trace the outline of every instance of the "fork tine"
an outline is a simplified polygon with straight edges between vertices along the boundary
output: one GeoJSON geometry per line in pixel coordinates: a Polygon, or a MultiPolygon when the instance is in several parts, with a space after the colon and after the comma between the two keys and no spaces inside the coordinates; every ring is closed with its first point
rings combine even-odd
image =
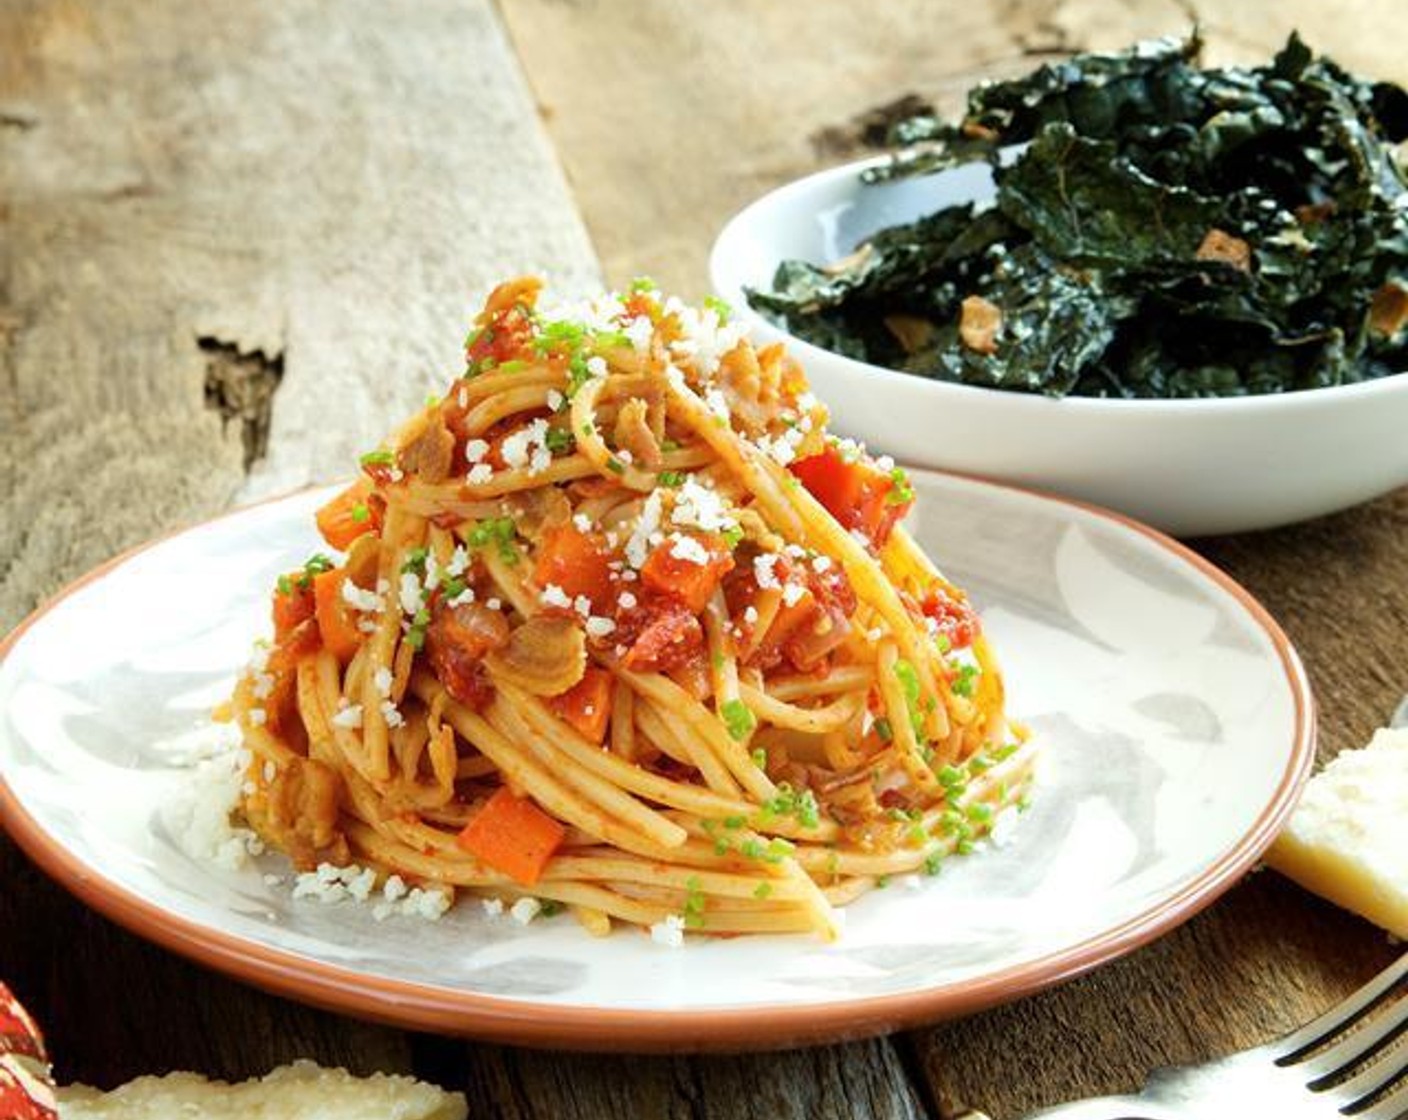
{"type": "Polygon", "coordinates": [[[1407,1081],[1369,1109],[1353,1114],[1353,1120],[1401,1120],[1408,1115],[1408,1083],[1407,1081]]]}
{"type": "Polygon", "coordinates": [[[1271,1048],[1280,1052],[1276,1063],[1283,1065],[1297,1062],[1306,1054],[1359,1021],[1408,977],[1408,954],[1406,954],[1347,999],[1298,1030],[1287,1035],[1271,1048]]]}
{"type": "MultiPolygon", "coordinates": [[[[1408,1048],[1399,1048],[1390,1053],[1383,1049],[1360,1073],[1328,1088],[1322,1088],[1314,1083],[1310,1085],[1311,1091],[1323,1092],[1326,1097],[1334,1099],[1344,1108],[1360,1107],[1363,1103],[1392,1084],[1408,1070],[1408,1048]]],[[[1400,1022],[1397,1029],[1401,1033],[1408,1023],[1400,1022]]],[[[1400,1006],[1408,1011],[1408,999],[1400,1006]]],[[[1408,1085],[1404,1085],[1403,1091],[1408,1091],[1408,1085]]]]}
{"type": "MultiPolygon", "coordinates": [[[[1401,998],[1384,1009],[1370,1022],[1314,1056],[1293,1064],[1296,1071],[1309,1075],[1311,1088],[1320,1088],[1322,1083],[1344,1075],[1362,1062],[1371,1061],[1408,1028],[1408,998],[1401,998]]],[[[1381,1085],[1386,1079],[1381,1072],[1375,1081],[1381,1085]]]]}

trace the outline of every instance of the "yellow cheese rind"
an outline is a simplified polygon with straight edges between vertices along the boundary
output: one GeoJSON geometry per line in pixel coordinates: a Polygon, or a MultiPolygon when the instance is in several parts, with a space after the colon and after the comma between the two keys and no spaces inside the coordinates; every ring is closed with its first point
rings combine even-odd
{"type": "Polygon", "coordinates": [[[1310,781],[1290,821],[1266,855],[1267,863],[1312,891],[1376,923],[1398,937],[1408,939],[1408,729],[1379,730],[1366,748],[1343,752],[1310,781]]]}

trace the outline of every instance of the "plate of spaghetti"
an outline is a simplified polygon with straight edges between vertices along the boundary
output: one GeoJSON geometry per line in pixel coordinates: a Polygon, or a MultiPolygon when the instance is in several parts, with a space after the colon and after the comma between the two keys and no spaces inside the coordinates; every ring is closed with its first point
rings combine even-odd
{"type": "Polygon", "coordinates": [[[395,1023],[535,1044],[643,1048],[780,1045],[873,1032],[955,1014],[1033,991],[1145,942],[1227,889],[1261,852],[1288,812],[1314,752],[1309,693],[1295,653],[1267,614],[1225,575],[1154,531],[1094,508],[966,478],[908,471],[828,432],[828,413],[782,345],[755,348],[718,302],[694,309],[647,284],[554,308],[531,277],[496,288],[466,338],[464,371],[361,461],[356,481],[242,510],[127,555],[81,581],[7,638],[0,663],[0,799],[7,828],[40,864],[97,908],[155,940],[273,990],[395,1023]]]}

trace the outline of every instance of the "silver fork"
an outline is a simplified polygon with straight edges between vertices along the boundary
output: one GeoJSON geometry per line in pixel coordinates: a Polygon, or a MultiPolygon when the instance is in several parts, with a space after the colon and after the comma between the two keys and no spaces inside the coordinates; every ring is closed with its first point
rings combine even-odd
{"type": "MultiPolygon", "coordinates": [[[[1347,1115],[1359,1120],[1404,1120],[1408,1111],[1408,1047],[1392,1045],[1408,1028],[1408,956],[1404,956],[1348,999],[1299,1030],[1275,1042],[1199,1066],[1156,1071],[1138,1095],[1120,1095],[1075,1102],[1033,1113],[1026,1120],[1245,1120],[1264,1117],[1279,1120],[1328,1120],[1347,1115]]],[[[984,1120],[981,1113],[969,1112],[964,1117],[984,1120]]]]}
{"type": "MultiPolygon", "coordinates": [[[[1139,1094],[1102,1097],[1060,1105],[1028,1115],[1024,1120],[1218,1120],[1271,1117],[1281,1120],[1328,1120],[1341,1115],[1360,1120],[1408,1120],[1408,1045],[1394,1048],[1394,1042],[1408,1030],[1408,959],[1406,955],[1338,1006],[1281,1040],[1199,1066],[1154,1071],[1139,1094]]],[[[1388,723],[1393,727],[1408,727],[1408,698],[1405,694],[1388,723]]],[[[989,1120],[984,1113],[969,1109],[955,1120],[989,1120]]]]}

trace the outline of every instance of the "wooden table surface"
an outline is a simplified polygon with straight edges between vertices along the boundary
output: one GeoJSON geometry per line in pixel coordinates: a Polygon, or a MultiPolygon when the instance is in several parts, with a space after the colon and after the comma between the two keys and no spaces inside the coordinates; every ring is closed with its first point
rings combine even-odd
{"type": "MultiPolygon", "coordinates": [[[[197,6],[174,0],[2,0],[0,33],[0,631],[70,580],[125,546],[253,497],[339,474],[451,368],[469,310],[497,276],[540,270],[574,290],[647,272],[686,296],[704,294],[707,245],[731,211],[770,185],[860,152],[865,113],[908,93],[952,110],[973,79],[1017,73],[1049,56],[1187,28],[1193,3],[1044,2],[972,4],[643,0],[423,0],[228,0],[197,6]]],[[[898,1036],[780,1054],[700,1057],[547,1054],[403,1032],[309,1009],[236,984],[136,939],[79,905],[0,837],[0,972],[47,1027],[60,1078],[104,1085],[180,1067],[237,1079],[302,1056],[360,1071],[409,1071],[465,1091],[480,1117],[945,1117],[960,1099],[1002,1118],[1067,1098],[1132,1088],[1150,1067],[1193,1061],[1261,1041],[1341,998],[1395,955],[1384,934],[1268,873],[1256,873],[1182,928],[1119,962],[1016,1005],[898,1036]]],[[[1192,543],[1261,598],[1300,647],[1320,701],[1321,760],[1364,741],[1408,686],[1408,490],[1361,508],[1282,531],[1192,543]]],[[[1311,43],[1367,74],[1408,80],[1395,34],[1396,0],[1319,5],[1264,0],[1201,16],[1213,60],[1262,58],[1298,23],[1311,43]]]]}

